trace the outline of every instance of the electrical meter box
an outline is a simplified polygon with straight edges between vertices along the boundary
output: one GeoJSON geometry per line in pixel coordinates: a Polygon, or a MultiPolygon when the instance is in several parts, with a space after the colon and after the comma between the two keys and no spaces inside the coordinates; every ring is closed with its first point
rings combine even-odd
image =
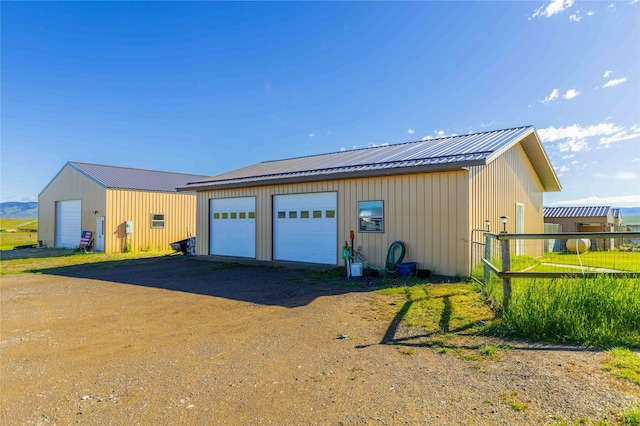
{"type": "Polygon", "coordinates": [[[133,232],[133,221],[126,221],[125,224],[125,233],[128,234],[132,234],[133,232]]]}

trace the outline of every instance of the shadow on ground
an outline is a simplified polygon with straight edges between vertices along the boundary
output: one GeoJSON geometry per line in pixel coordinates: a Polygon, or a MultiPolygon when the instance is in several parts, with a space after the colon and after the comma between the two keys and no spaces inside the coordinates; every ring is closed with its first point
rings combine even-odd
{"type": "Polygon", "coordinates": [[[91,279],[163,289],[231,299],[266,305],[275,305],[292,308],[307,305],[317,297],[341,294],[357,291],[369,291],[373,289],[368,281],[343,278],[338,276],[332,271],[318,271],[268,266],[208,261],[182,256],[165,256],[142,259],[113,261],[33,270],[31,272],[76,278],[91,279]]]}

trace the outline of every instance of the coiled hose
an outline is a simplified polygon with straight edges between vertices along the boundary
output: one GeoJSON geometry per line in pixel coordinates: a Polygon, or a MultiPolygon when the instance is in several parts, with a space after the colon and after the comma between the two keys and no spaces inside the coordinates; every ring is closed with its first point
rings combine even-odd
{"type": "Polygon", "coordinates": [[[386,264],[386,271],[389,273],[396,273],[398,270],[398,264],[401,263],[404,258],[405,254],[405,247],[404,242],[400,241],[395,241],[390,247],[388,252],[386,264]]]}

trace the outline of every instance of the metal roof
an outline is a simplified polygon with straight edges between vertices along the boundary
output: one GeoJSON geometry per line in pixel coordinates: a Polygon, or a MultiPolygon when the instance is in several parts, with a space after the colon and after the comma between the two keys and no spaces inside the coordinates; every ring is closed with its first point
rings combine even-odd
{"type": "Polygon", "coordinates": [[[540,176],[546,190],[559,190],[560,186],[556,176],[536,135],[533,125],[515,128],[479,133],[351,150],[280,160],[263,162],[203,180],[191,182],[179,190],[202,190],[261,185],[290,182],[310,181],[337,178],[460,169],[466,167],[486,164],[516,143],[532,135],[535,141],[523,146],[535,166],[539,163],[548,169],[540,176]]]}
{"type": "Polygon", "coordinates": [[[176,192],[176,188],[184,185],[191,181],[204,179],[207,176],[140,169],[75,162],[66,163],[105,188],[153,191],[164,192],[176,192]]]}
{"type": "Polygon", "coordinates": [[[620,208],[612,208],[612,213],[613,217],[617,219],[617,218],[621,217],[620,210],[620,208]]]}
{"type": "Polygon", "coordinates": [[[548,218],[593,217],[607,217],[612,207],[608,206],[586,206],[584,207],[544,207],[543,212],[543,217],[548,218]]]}

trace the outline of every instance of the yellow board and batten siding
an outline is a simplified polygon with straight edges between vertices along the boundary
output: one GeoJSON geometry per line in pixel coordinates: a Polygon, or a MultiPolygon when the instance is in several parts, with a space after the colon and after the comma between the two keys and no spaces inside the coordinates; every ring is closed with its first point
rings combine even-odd
{"type": "Polygon", "coordinates": [[[404,241],[407,249],[406,261],[417,261],[420,268],[435,269],[436,273],[448,275],[462,274],[466,272],[458,267],[469,263],[467,245],[470,216],[469,207],[469,180],[467,170],[457,171],[336,180],[208,191],[197,192],[197,254],[209,255],[209,205],[211,199],[254,196],[256,200],[256,259],[269,261],[273,259],[272,247],[273,223],[272,198],[277,195],[322,192],[337,192],[337,229],[336,265],[341,263],[340,248],[349,237],[349,230],[355,230],[355,246],[362,246],[368,263],[380,267],[384,267],[389,246],[396,240],[404,241]],[[358,233],[358,201],[384,200],[384,233],[358,233]]]}
{"type": "MultiPolygon", "coordinates": [[[[82,229],[95,230],[96,224],[96,216],[93,211],[104,212],[106,207],[106,189],[92,180],[87,178],[71,167],[65,167],[60,172],[40,194],[38,198],[38,240],[48,247],[55,247],[56,243],[55,239],[57,218],[56,213],[56,203],[60,201],[81,200],[81,219],[82,229]]],[[[78,234],[78,243],[81,238],[78,234]]]]}
{"type": "Polygon", "coordinates": [[[132,251],[151,250],[170,250],[170,243],[185,239],[189,235],[195,235],[195,196],[191,193],[176,193],[109,189],[107,193],[107,203],[108,209],[105,218],[105,250],[112,252],[120,252],[129,246],[132,251]],[[164,228],[151,228],[151,214],[163,214],[165,218],[164,228]],[[128,219],[133,221],[133,233],[128,236],[125,232],[125,223],[128,219]]]}
{"type": "MultiPolygon", "coordinates": [[[[470,168],[471,192],[471,218],[472,229],[485,229],[485,220],[490,219],[490,230],[494,233],[500,232],[504,229],[499,217],[507,215],[507,232],[515,233],[516,211],[516,203],[524,204],[524,229],[526,233],[544,233],[543,208],[543,195],[544,189],[532,165],[521,146],[517,144],[486,166],[475,166],[470,168]]],[[[524,253],[533,256],[540,256],[543,252],[543,241],[527,240],[524,244],[524,253]]]]}

